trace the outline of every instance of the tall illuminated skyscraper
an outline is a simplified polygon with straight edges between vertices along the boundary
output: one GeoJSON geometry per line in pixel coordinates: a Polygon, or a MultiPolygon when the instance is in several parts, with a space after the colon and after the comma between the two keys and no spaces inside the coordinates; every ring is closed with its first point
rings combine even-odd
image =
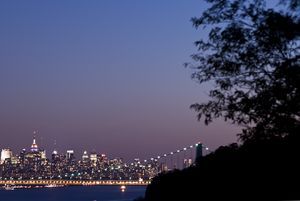
{"type": "Polygon", "coordinates": [[[35,136],[34,136],[32,145],[31,146],[31,151],[33,152],[37,152],[38,150],[38,146],[36,142],[35,136]]]}

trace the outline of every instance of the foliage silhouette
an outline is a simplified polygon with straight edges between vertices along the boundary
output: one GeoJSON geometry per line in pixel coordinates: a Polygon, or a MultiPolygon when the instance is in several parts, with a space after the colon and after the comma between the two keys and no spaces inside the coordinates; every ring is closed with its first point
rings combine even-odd
{"type": "Polygon", "coordinates": [[[192,77],[200,83],[211,81],[216,87],[209,92],[211,99],[208,103],[194,104],[190,107],[197,111],[199,119],[204,118],[206,124],[212,122],[214,118],[224,117],[225,121],[229,120],[233,123],[244,126],[243,132],[239,135],[242,141],[262,139],[276,137],[283,137],[290,133],[290,129],[300,125],[300,54],[300,16],[297,7],[297,1],[289,1],[292,9],[278,10],[267,8],[264,0],[209,0],[213,5],[198,18],[191,18],[195,28],[206,27],[210,28],[208,40],[201,40],[194,42],[200,51],[192,56],[193,62],[186,65],[194,70],[192,77]]]}
{"type": "Polygon", "coordinates": [[[200,159],[196,165],[181,171],[176,170],[158,175],[147,188],[145,198],[140,200],[151,201],[174,200],[210,200],[214,199],[247,200],[270,199],[275,200],[300,198],[300,192],[297,185],[300,179],[300,166],[299,162],[300,144],[300,17],[300,5],[299,0],[278,0],[279,6],[275,8],[268,8],[264,0],[206,0],[213,5],[203,13],[201,17],[191,19],[196,28],[205,27],[210,28],[208,40],[200,40],[195,43],[199,50],[197,54],[192,55],[193,62],[185,65],[195,70],[192,77],[200,83],[209,82],[214,84],[215,88],[210,91],[211,100],[207,103],[195,104],[190,106],[197,111],[199,120],[203,117],[206,125],[219,117],[245,127],[239,136],[243,143],[239,145],[235,143],[220,147],[214,152],[200,159]]]}

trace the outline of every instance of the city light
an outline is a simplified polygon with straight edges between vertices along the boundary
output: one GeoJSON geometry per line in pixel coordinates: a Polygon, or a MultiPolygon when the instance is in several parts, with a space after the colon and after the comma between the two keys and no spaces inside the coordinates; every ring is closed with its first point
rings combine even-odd
{"type": "MultiPolygon", "coordinates": [[[[105,154],[98,154],[94,152],[89,153],[86,149],[79,158],[77,153],[73,150],[68,150],[64,153],[60,153],[56,150],[53,150],[50,158],[46,158],[46,151],[38,146],[34,137],[33,141],[28,152],[23,148],[19,154],[13,154],[10,149],[2,149],[1,154],[1,158],[0,169],[1,167],[0,181],[22,181],[29,180],[33,181],[38,180],[74,180],[79,181],[83,180],[87,181],[100,180],[135,180],[142,179],[146,181],[156,176],[160,172],[166,170],[167,165],[171,167],[177,167],[181,164],[167,164],[167,156],[171,159],[170,163],[177,162],[173,159],[173,155],[177,155],[177,161],[181,152],[189,150],[188,148],[178,149],[174,152],[166,153],[153,158],[142,160],[135,158],[133,162],[127,164],[122,158],[115,158],[111,159],[105,154]],[[160,160],[163,156],[166,160],[160,160]]],[[[181,159],[182,168],[187,167],[193,164],[192,156],[181,159]]],[[[200,145],[196,143],[194,147],[193,145],[187,146],[191,149],[200,145]]],[[[209,150],[208,147],[203,146],[204,150],[209,150]]],[[[191,154],[193,152],[187,152],[191,154]]]]}

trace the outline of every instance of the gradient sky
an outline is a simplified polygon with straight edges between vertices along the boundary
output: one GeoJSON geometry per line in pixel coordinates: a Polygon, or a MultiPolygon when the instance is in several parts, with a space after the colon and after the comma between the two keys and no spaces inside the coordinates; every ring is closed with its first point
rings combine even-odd
{"type": "Polygon", "coordinates": [[[81,155],[82,150],[96,151],[113,157],[118,156],[123,157],[127,160],[137,157],[142,159],[181,148],[200,140],[208,146],[214,148],[220,145],[235,141],[238,129],[219,121],[207,127],[196,119],[196,113],[189,109],[190,104],[207,100],[208,87],[201,86],[190,79],[191,71],[183,67],[184,62],[190,61],[190,54],[197,52],[193,42],[203,36],[203,30],[195,30],[190,21],[190,17],[199,16],[206,6],[202,0],[91,0],[87,1],[69,0],[25,0],[0,0],[0,148],[10,147],[16,152],[23,148],[27,148],[31,145],[34,129],[39,131],[37,139],[50,153],[53,149],[53,142],[57,140],[57,148],[61,153],[68,149],[74,149],[77,155],[81,155]]]}

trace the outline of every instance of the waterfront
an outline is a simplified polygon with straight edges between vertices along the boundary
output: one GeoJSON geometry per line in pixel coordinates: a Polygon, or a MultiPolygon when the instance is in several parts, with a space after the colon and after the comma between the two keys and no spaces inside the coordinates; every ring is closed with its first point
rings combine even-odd
{"type": "Polygon", "coordinates": [[[12,191],[0,190],[0,195],[1,201],[62,201],[122,201],[126,201],[133,200],[144,195],[146,187],[144,186],[127,186],[126,191],[121,193],[120,186],[67,186],[69,187],[55,188],[48,188],[26,189],[17,189],[12,191]]]}

